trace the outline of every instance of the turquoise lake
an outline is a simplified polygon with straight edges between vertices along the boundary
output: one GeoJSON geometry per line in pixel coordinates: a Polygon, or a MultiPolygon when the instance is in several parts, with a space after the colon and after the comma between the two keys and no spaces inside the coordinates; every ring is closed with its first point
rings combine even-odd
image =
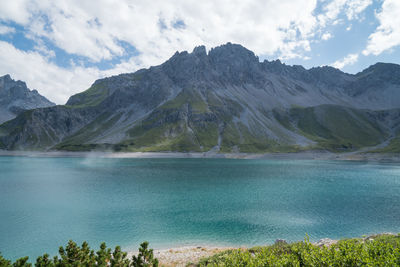
{"type": "Polygon", "coordinates": [[[70,238],[80,243],[86,239],[94,249],[104,240],[110,246],[120,245],[127,250],[136,250],[140,242],[147,240],[154,249],[189,245],[248,246],[273,243],[277,238],[291,241],[302,240],[307,233],[311,239],[352,237],[382,232],[400,232],[400,166],[396,164],[333,161],[291,160],[180,159],[44,158],[16,157],[0,157],[0,251],[5,258],[13,259],[27,255],[34,258],[46,252],[55,255],[59,246],[65,245],[70,238]]]}

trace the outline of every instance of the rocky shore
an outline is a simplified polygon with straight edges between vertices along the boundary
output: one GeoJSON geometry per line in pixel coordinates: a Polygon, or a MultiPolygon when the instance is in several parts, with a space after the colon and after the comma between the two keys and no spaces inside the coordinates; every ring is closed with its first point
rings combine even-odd
{"type": "MultiPolygon", "coordinates": [[[[154,257],[159,260],[160,266],[171,267],[182,267],[197,263],[203,258],[208,257],[221,252],[232,249],[238,249],[234,247],[223,247],[201,246],[183,246],[185,247],[180,247],[168,249],[154,250],[154,257]]],[[[133,252],[132,252],[127,256],[131,257],[133,255],[138,254],[133,252]]]]}

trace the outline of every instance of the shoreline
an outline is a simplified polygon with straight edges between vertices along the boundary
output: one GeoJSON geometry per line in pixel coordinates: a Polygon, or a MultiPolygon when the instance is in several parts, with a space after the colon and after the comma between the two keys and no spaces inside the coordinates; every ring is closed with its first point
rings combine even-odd
{"type": "MultiPolygon", "coordinates": [[[[238,249],[241,247],[234,247],[212,246],[179,246],[174,248],[158,249],[153,249],[154,258],[158,258],[160,266],[169,267],[179,267],[190,266],[190,264],[198,263],[201,259],[206,257],[210,257],[214,255],[228,250],[238,249]]],[[[130,258],[134,255],[138,255],[138,251],[128,251],[128,258],[130,258]]],[[[247,248],[242,247],[246,250],[247,248]]]]}
{"type": "Polygon", "coordinates": [[[327,151],[311,151],[284,153],[265,153],[261,154],[245,153],[226,153],[194,152],[109,152],[105,151],[97,152],[80,152],[58,151],[16,151],[0,150],[0,156],[31,157],[44,157],[55,158],[59,157],[82,158],[150,158],[156,159],[167,158],[205,158],[228,159],[241,159],[276,160],[328,160],[351,161],[391,162],[396,163],[400,162],[400,153],[377,153],[353,152],[334,153],[327,151]]]}

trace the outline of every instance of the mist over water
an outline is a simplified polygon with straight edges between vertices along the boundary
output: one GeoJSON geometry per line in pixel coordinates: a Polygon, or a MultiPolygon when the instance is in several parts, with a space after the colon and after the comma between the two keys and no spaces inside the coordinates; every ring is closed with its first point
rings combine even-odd
{"type": "Polygon", "coordinates": [[[400,167],[393,164],[329,161],[273,160],[193,159],[122,159],[89,157],[77,158],[0,157],[0,250],[6,258],[15,258],[28,255],[34,258],[46,252],[55,255],[59,246],[65,245],[70,238],[80,243],[86,239],[94,249],[104,240],[110,246],[121,245],[125,249],[136,249],[141,241],[147,240],[154,249],[187,245],[210,245],[251,246],[272,243],[278,238],[291,241],[302,240],[307,233],[311,239],[352,237],[381,232],[400,232],[400,167]]]}

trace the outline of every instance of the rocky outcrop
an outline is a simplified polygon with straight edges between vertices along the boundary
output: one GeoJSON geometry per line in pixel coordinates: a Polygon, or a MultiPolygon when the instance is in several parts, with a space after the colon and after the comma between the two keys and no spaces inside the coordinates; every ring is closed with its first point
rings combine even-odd
{"type": "Polygon", "coordinates": [[[20,81],[15,81],[8,75],[0,77],[0,124],[8,120],[15,118],[16,116],[24,111],[37,108],[45,107],[54,106],[55,104],[51,102],[44,97],[39,94],[37,90],[29,90],[24,82],[20,81]]]}

